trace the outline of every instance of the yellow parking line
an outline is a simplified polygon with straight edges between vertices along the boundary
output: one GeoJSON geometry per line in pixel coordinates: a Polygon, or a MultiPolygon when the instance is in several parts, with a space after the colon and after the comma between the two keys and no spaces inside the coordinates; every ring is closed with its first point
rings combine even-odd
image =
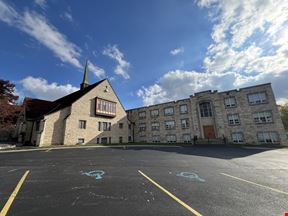
{"type": "Polygon", "coordinates": [[[198,212],[182,201],[174,195],[160,185],[149,177],[139,170],[138,171],[139,173],[152,183],[161,190],[177,202],[185,208],[192,213],[197,216],[203,216],[198,212]]]}
{"type": "Polygon", "coordinates": [[[286,192],[273,188],[272,188],[268,186],[263,185],[250,181],[237,177],[224,173],[220,173],[223,175],[234,179],[248,183],[259,186],[260,187],[262,187],[273,191],[276,192],[283,194],[288,195],[288,192],[286,192]]]}
{"type": "Polygon", "coordinates": [[[15,198],[26,178],[29,173],[29,170],[27,170],[20,180],[12,193],[0,213],[0,216],[6,216],[7,213],[15,198]]]}

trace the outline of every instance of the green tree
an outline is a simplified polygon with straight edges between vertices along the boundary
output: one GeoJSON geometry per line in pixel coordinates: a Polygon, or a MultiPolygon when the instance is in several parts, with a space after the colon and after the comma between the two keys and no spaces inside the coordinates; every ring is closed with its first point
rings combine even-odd
{"type": "Polygon", "coordinates": [[[284,104],[286,105],[280,105],[280,108],[279,108],[282,121],[284,125],[285,130],[288,131],[288,103],[284,104]]]}

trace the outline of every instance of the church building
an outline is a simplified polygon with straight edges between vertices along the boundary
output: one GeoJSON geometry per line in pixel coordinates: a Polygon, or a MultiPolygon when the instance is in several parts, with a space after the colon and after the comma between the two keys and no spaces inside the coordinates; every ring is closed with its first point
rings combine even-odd
{"type": "Polygon", "coordinates": [[[18,141],[27,144],[32,144],[36,146],[63,145],[121,143],[135,142],[148,143],[194,143],[196,140],[198,144],[223,144],[228,143],[261,145],[262,144],[288,145],[285,132],[276,103],[272,88],[270,83],[222,92],[210,91],[198,92],[186,99],[132,109],[126,111],[121,103],[109,81],[104,79],[89,86],[88,79],[88,67],[86,62],[83,80],[78,91],[53,101],[25,98],[23,103],[24,109],[18,120],[17,127],[18,141]]]}
{"type": "Polygon", "coordinates": [[[54,101],[49,101],[29,98],[25,98],[23,103],[24,109],[19,118],[17,126],[18,141],[27,144],[32,144],[36,146],[63,145],[70,145],[92,143],[127,143],[129,138],[129,122],[127,118],[126,112],[109,81],[105,79],[90,85],[88,82],[88,66],[86,62],[83,80],[80,87],[80,90],[58,99],[54,101]]]}

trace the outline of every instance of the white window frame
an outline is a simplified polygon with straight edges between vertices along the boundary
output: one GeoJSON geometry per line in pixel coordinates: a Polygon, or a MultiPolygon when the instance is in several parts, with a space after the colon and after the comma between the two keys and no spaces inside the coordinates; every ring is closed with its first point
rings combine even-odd
{"type": "Polygon", "coordinates": [[[180,121],[182,130],[183,129],[189,128],[189,120],[187,117],[186,119],[181,119],[180,121]]]}
{"type": "Polygon", "coordinates": [[[183,134],[182,136],[184,144],[185,143],[191,143],[192,140],[191,135],[192,134],[183,134]],[[188,138],[188,139],[187,140],[187,138],[188,138]]]}
{"type": "Polygon", "coordinates": [[[167,143],[176,143],[177,142],[177,138],[175,134],[168,134],[170,135],[166,135],[166,139],[167,143]]]}
{"type": "Polygon", "coordinates": [[[140,119],[145,119],[146,117],[146,111],[142,111],[138,113],[139,120],[140,119]]]}
{"type": "Polygon", "coordinates": [[[160,129],[160,123],[158,122],[152,122],[151,125],[151,130],[154,131],[159,131],[160,129]]]}
{"type": "Polygon", "coordinates": [[[141,132],[142,131],[146,131],[146,123],[140,123],[139,126],[139,131],[141,132]]]}
{"type": "Polygon", "coordinates": [[[159,115],[159,109],[155,109],[150,111],[150,116],[153,117],[158,117],[159,115]],[[156,113],[156,114],[155,115],[155,113],[156,113]]]}
{"type": "Polygon", "coordinates": [[[267,102],[267,96],[266,92],[254,92],[256,93],[252,93],[248,94],[248,101],[249,105],[253,105],[265,103],[267,102]]]}
{"type": "Polygon", "coordinates": [[[85,139],[83,138],[78,138],[78,140],[77,144],[84,144],[85,143],[85,139]]]}
{"type": "Polygon", "coordinates": [[[224,99],[225,107],[228,108],[232,108],[236,107],[236,99],[233,95],[232,97],[228,97],[224,99]]]}
{"type": "Polygon", "coordinates": [[[87,123],[87,121],[85,120],[79,120],[79,128],[82,129],[86,129],[87,123]]]}
{"type": "Polygon", "coordinates": [[[261,112],[253,113],[254,122],[257,124],[273,123],[271,122],[273,122],[273,118],[272,113],[271,111],[265,111],[261,112]]]}
{"type": "Polygon", "coordinates": [[[279,143],[280,141],[279,134],[277,132],[273,131],[261,131],[263,132],[258,132],[257,134],[257,138],[260,143],[273,143],[271,144],[279,143]]]}
{"type": "Polygon", "coordinates": [[[240,119],[239,114],[229,114],[227,118],[228,118],[228,124],[231,125],[240,125],[240,119]]]}
{"type": "Polygon", "coordinates": [[[243,133],[239,132],[234,132],[236,133],[232,133],[231,136],[233,142],[236,143],[244,143],[244,137],[243,133]]]}
{"type": "Polygon", "coordinates": [[[174,107],[167,107],[165,108],[164,109],[164,114],[165,116],[169,116],[174,115],[174,107]]]}
{"type": "Polygon", "coordinates": [[[152,138],[152,142],[155,143],[160,143],[160,136],[158,135],[153,135],[152,138]]]}
{"type": "Polygon", "coordinates": [[[165,128],[166,130],[170,130],[175,128],[175,121],[173,120],[167,120],[169,121],[165,121],[165,128]],[[172,123],[173,121],[173,125],[172,123]]]}
{"type": "Polygon", "coordinates": [[[180,115],[181,114],[187,114],[188,112],[188,105],[187,104],[183,104],[179,106],[180,115]],[[182,111],[182,107],[187,107],[183,110],[182,111]]]}

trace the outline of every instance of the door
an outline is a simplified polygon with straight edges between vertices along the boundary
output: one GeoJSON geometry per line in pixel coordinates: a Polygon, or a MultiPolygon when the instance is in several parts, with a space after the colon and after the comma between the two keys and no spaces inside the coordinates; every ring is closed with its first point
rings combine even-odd
{"type": "Polygon", "coordinates": [[[214,139],[215,137],[214,127],[212,126],[203,126],[204,136],[204,138],[209,139],[214,139]]]}

